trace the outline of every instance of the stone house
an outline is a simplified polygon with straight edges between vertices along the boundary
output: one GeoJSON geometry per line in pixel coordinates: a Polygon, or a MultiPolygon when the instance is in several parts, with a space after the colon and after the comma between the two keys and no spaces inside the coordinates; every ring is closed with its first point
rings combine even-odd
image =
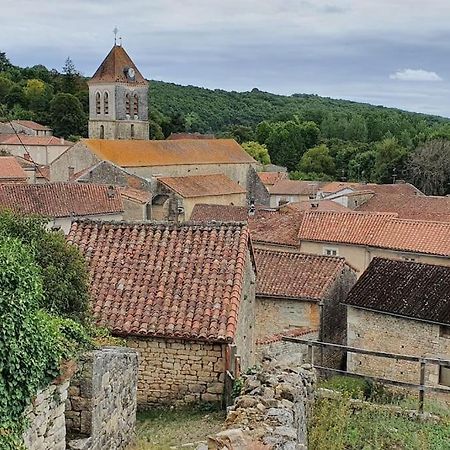
{"type": "Polygon", "coordinates": [[[227,370],[236,373],[254,365],[254,324],[255,274],[248,227],[242,223],[199,223],[189,222],[181,224],[148,222],[144,223],[115,223],[83,221],[73,223],[68,240],[77,246],[86,257],[90,274],[93,315],[98,325],[108,327],[114,335],[125,338],[128,345],[139,351],[138,405],[143,408],[158,404],[180,404],[200,401],[221,402],[227,370]]]}
{"type": "Polygon", "coordinates": [[[151,219],[151,195],[149,192],[129,187],[118,187],[119,191],[123,201],[124,208],[123,219],[127,221],[131,221],[135,220],[140,221],[151,219]]]}
{"type": "Polygon", "coordinates": [[[74,144],[72,142],[53,136],[33,136],[25,134],[15,135],[17,134],[0,134],[0,150],[8,153],[13,156],[18,156],[29,160],[39,165],[49,165],[69,148],[74,144]]]}
{"type": "Polygon", "coordinates": [[[246,192],[245,188],[222,174],[213,174],[211,175],[194,175],[182,177],[159,177],[157,186],[154,195],[152,209],[152,218],[156,220],[190,220],[193,208],[197,204],[210,204],[246,206],[246,192]]]}
{"type": "MultiPolygon", "coordinates": [[[[347,323],[345,307],[341,304],[356,281],[356,275],[353,269],[346,264],[344,258],[311,255],[277,250],[255,248],[255,258],[258,276],[256,290],[256,334],[259,342],[270,342],[271,338],[294,333],[317,332],[319,340],[345,345],[347,323]]],[[[335,364],[340,367],[341,363],[340,358],[335,364]]]]}
{"type": "Polygon", "coordinates": [[[0,156],[0,183],[17,183],[26,184],[28,180],[27,175],[22,167],[19,163],[14,157],[6,156],[0,156]]]}
{"type": "Polygon", "coordinates": [[[122,220],[124,209],[121,195],[117,189],[111,186],[71,183],[49,183],[47,184],[6,184],[0,185],[0,208],[13,210],[19,213],[40,215],[49,218],[49,227],[62,230],[66,235],[69,231],[72,220],[78,218],[88,218],[102,220],[122,220]]]}
{"type": "Polygon", "coordinates": [[[374,257],[382,257],[394,259],[412,260],[419,262],[450,266],[450,223],[419,220],[398,219],[395,213],[344,212],[322,211],[309,211],[304,213],[298,233],[299,249],[305,253],[344,257],[349,264],[356,269],[358,276],[362,274],[374,257]]]}
{"type": "MultiPolygon", "coordinates": [[[[348,346],[369,350],[423,357],[450,359],[450,267],[404,261],[375,258],[353,288],[344,302],[347,307],[347,338],[348,346]]],[[[353,372],[418,384],[419,380],[419,363],[353,353],[348,353],[347,369],[353,372]]],[[[426,384],[435,385],[450,386],[450,367],[427,364],[425,376],[426,384]]]]}
{"type": "Polygon", "coordinates": [[[297,202],[311,199],[316,197],[317,191],[319,186],[319,182],[311,181],[280,179],[278,182],[268,187],[270,195],[270,207],[277,207],[284,204],[292,202],[297,202]]]}

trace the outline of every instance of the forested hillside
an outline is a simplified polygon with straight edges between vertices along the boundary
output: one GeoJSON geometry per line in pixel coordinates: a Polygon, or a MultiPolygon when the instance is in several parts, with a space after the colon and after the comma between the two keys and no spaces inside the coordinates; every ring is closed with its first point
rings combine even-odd
{"type": "MultiPolygon", "coordinates": [[[[232,137],[242,144],[247,151],[262,162],[270,162],[288,167],[292,178],[309,179],[341,179],[371,181],[386,183],[396,178],[404,178],[417,184],[428,193],[441,194],[450,192],[450,119],[312,95],[296,94],[289,96],[276,95],[254,89],[250,92],[232,92],[177,85],[160,81],[150,81],[149,103],[150,107],[150,134],[153,139],[163,139],[174,132],[188,132],[211,133],[219,137],[232,137]]],[[[79,74],[69,58],[61,72],[47,69],[41,65],[22,69],[11,64],[4,53],[0,53],[0,119],[12,118],[31,119],[52,126],[56,135],[76,139],[87,134],[88,106],[87,80],[79,74]]]]}

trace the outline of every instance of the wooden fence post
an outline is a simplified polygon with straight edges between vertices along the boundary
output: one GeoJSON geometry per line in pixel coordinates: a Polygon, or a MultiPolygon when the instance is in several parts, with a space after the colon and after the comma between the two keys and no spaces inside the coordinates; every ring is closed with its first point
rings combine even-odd
{"type": "Polygon", "coordinates": [[[426,360],[421,358],[420,363],[420,376],[419,397],[419,407],[418,409],[419,413],[423,413],[424,409],[424,401],[425,387],[424,389],[425,381],[425,370],[426,360]]]}

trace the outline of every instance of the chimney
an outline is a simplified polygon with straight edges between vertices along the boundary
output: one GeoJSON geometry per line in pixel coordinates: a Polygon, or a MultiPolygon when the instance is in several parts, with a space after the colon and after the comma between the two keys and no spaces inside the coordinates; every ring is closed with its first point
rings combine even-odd
{"type": "Polygon", "coordinates": [[[60,140],[61,145],[64,145],[65,141],[64,143],[64,138],[61,137],[60,140]]]}
{"type": "Polygon", "coordinates": [[[74,167],[69,166],[68,169],[68,175],[69,181],[74,175],[74,167]]]}
{"type": "Polygon", "coordinates": [[[319,205],[319,202],[317,201],[311,201],[311,203],[310,204],[312,209],[317,209],[319,205]]]}
{"type": "Polygon", "coordinates": [[[255,214],[256,209],[255,207],[254,200],[252,197],[250,200],[250,204],[248,210],[248,215],[249,217],[253,217],[255,214]]]}
{"type": "Polygon", "coordinates": [[[107,194],[108,198],[114,198],[115,196],[115,187],[113,185],[109,185],[107,190],[107,194]]]}

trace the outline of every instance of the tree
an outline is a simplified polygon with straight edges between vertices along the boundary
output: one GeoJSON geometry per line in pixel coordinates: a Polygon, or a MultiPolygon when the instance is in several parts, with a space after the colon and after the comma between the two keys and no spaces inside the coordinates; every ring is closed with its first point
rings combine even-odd
{"type": "Polygon", "coordinates": [[[450,193],[450,141],[439,139],[431,140],[420,146],[413,152],[408,162],[410,178],[413,183],[423,192],[428,195],[444,195],[450,193]]]}
{"type": "Polygon", "coordinates": [[[375,163],[376,157],[376,152],[373,150],[369,150],[358,154],[353,158],[349,161],[348,168],[348,179],[360,182],[367,182],[372,181],[372,174],[375,163]]]}
{"type": "Polygon", "coordinates": [[[72,60],[71,60],[69,56],[66,60],[64,65],[62,69],[62,72],[64,75],[62,82],[62,90],[67,93],[74,94],[76,93],[79,87],[81,79],[81,75],[77,70],[72,60]]]}
{"type": "Polygon", "coordinates": [[[324,174],[329,176],[333,176],[335,171],[335,166],[334,161],[329,152],[329,149],[323,144],[319,145],[310,149],[304,153],[299,164],[299,168],[300,172],[307,173],[324,174]]]}
{"type": "Polygon", "coordinates": [[[11,108],[15,105],[19,105],[23,107],[26,107],[26,100],[23,89],[22,87],[16,84],[11,87],[11,88],[5,98],[7,104],[9,108],[11,108]]]}
{"type": "Polygon", "coordinates": [[[259,144],[258,142],[252,141],[248,141],[241,144],[245,151],[250,155],[256,160],[265,165],[270,164],[271,162],[269,154],[267,147],[263,144],[259,144]]]}
{"type": "Polygon", "coordinates": [[[59,93],[54,97],[50,103],[50,116],[51,124],[55,134],[60,136],[67,137],[70,135],[80,135],[82,136],[86,134],[86,130],[87,118],[84,112],[81,104],[77,97],[71,94],[65,93],[59,93]]]}
{"type": "Polygon", "coordinates": [[[403,173],[404,166],[407,155],[407,150],[399,144],[395,137],[389,137],[376,144],[375,149],[376,155],[373,173],[374,181],[381,183],[392,183],[394,174],[399,175],[403,173]]]}
{"type": "Polygon", "coordinates": [[[0,52],[0,72],[4,72],[13,67],[8,58],[6,57],[6,53],[4,52],[0,52]]]}
{"type": "Polygon", "coordinates": [[[5,77],[1,76],[0,77],[0,103],[6,103],[6,98],[14,84],[12,81],[5,77]]]}

